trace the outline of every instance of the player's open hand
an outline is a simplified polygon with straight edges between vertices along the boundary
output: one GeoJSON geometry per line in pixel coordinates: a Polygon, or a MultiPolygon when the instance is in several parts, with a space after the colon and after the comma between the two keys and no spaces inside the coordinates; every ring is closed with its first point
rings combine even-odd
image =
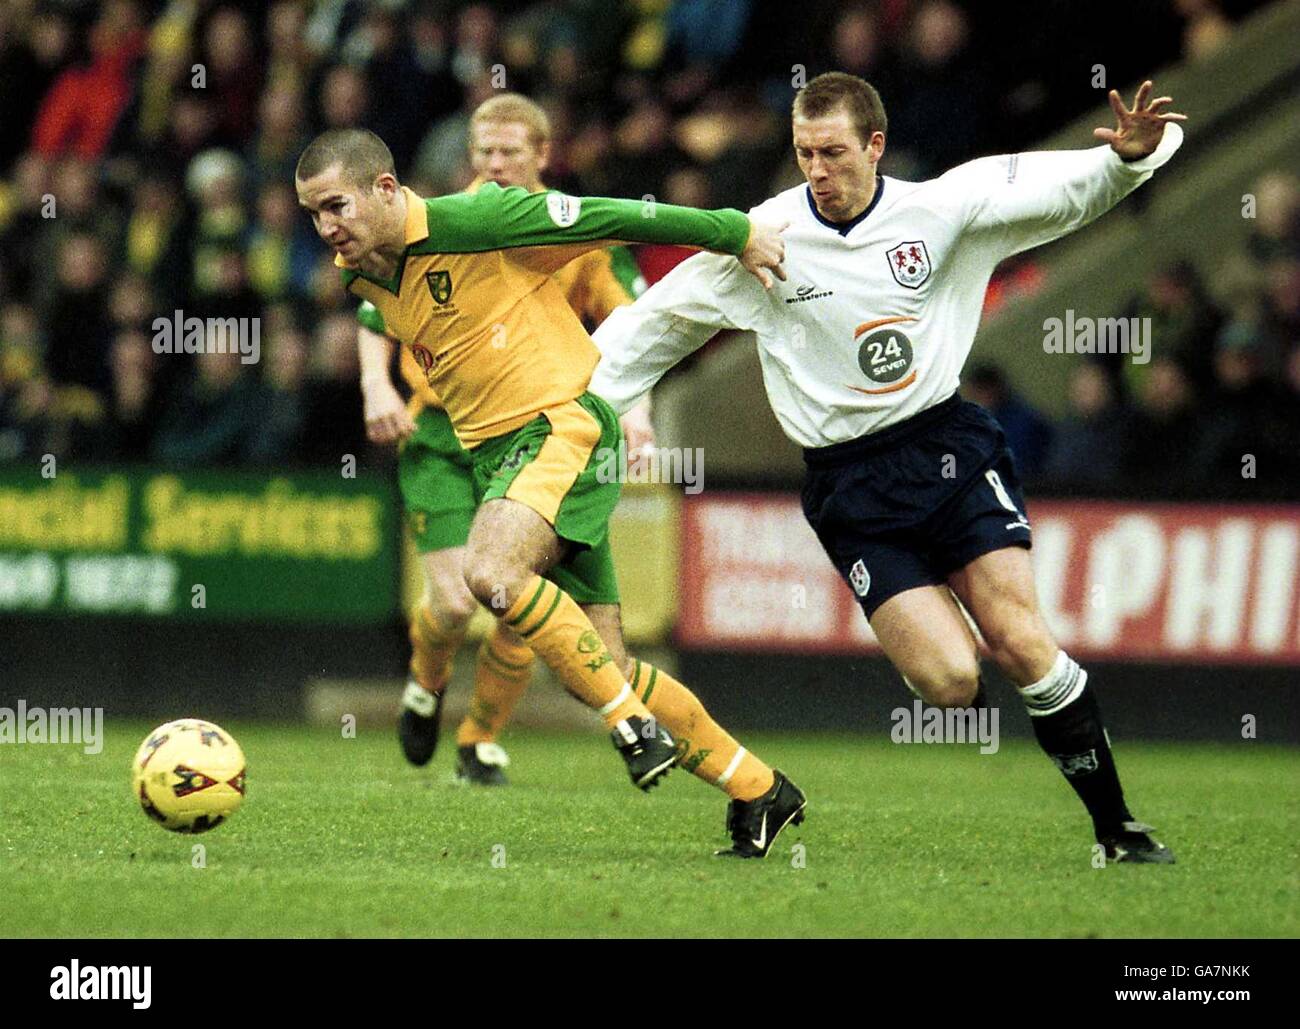
{"type": "Polygon", "coordinates": [[[1159,109],[1172,102],[1172,97],[1164,96],[1149,101],[1153,88],[1153,82],[1147,79],[1138,89],[1132,110],[1126,108],[1117,90],[1109,91],[1109,101],[1117,119],[1116,129],[1098,128],[1093,131],[1095,137],[1109,144],[1124,161],[1136,161],[1154,152],[1163,135],[1165,121],[1186,121],[1186,114],[1163,112],[1159,109]]]}
{"type": "Polygon", "coordinates": [[[400,396],[389,381],[375,384],[363,389],[363,411],[368,439],[373,443],[384,444],[401,441],[415,431],[416,426],[400,396]]]}
{"type": "Polygon", "coordinates": [[[784,256],[784,243],[780,234],[790,225],[787,221],[778,226],[767,225],[751,221],[751,229],[748,241],[739,259],[744,267],[758,278],[765,288],[770,289],[774,284],[774,276],[782,281],[786,281],[786,275],[782,267],[784,256]]]}

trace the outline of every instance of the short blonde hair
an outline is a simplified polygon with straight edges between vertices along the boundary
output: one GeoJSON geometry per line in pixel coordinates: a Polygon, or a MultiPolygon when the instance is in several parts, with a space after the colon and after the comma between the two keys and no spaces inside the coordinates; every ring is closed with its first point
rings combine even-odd
{"type": "Polygon", "coordinates": [[[550,141],[551,131],[549,119],[540,105],[519,93],[507,92],[490,98],[478,106],[471,116],[470,127],[483,123],[519,123],[526,127],[530,142],[537,146],[550,141]]]}

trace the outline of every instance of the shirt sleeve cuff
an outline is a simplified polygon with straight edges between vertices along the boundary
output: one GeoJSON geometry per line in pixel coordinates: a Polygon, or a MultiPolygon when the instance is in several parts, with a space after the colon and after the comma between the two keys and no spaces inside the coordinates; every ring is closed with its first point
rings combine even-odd
{"type": "Polygon", "coordinates": [[[1126,162],[1110,151],[1124,167],[1140,174],[1154,170],[1165,164],[1182,144],[1184,133],[1181,125],[1176,122],[1166,122],[1164,132],[1156,150],[1149,155],[1136,161],[1126,162]]]}

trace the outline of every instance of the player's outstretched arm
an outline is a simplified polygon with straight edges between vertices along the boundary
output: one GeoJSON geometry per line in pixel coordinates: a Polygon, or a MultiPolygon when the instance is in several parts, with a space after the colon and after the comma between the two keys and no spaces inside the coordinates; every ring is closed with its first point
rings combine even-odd
{"type": "Polygon", "coordinates": [[[517,259],[549,274],[585,251],[614,243],[658,243],[690,246],[740,258],[745,267],[767,285],[784,274],[780,266],[785,254],[778,227],[754,225],[745,213],[732,209],[704,210],[646,200],[637,201],[598,197],[572,197],[553,191],[533,194],[516,187],[501,189],[490,182],[471,195],[446,196],[429,201],[431,234],[441,252],[470,252],[500,249],[516,252],[517,259]]]}
{"type": "Polygon", "coordinates": [[[1153,86],[1149,80],[1139,88],[1133,107],[1128,109],[1115,91],[1109,96],[1117,127],[1095,129],[1095,136],[1109,145],[1083,150],[1040,151],[978,159],[953,169],[936,181],[938,200],[960,207],[965,230],[986,242],[988,259],[993,263],[1007,256],[1052,241],[1083,226],[1109,210],[1153,175],[1182,144],[1184,115],[1162,110],[1172,98],[1149,99],[1153,86]]]}

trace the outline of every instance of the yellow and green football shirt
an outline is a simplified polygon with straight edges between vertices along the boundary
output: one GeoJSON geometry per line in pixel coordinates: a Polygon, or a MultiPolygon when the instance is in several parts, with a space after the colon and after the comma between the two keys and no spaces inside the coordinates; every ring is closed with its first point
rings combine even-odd
{"type": "MultiPolygon", "coordinates": [[[[570,262],[554,273],[569,305],[586,326],[598,326],[616,308],[630,303],[646,288],[634,258],[626,247],[618,246],[591,251],[570,262]]],[[[439,409],[443,406],[409,347],[401,346],[399,361],[400,373],[410,392],[407,408],[411,418],[417,418],[426,409],[439,409]]],[[[361,325],[379,334],[390,335],[377,309],[368,301],[362,301],[355,316],[361,325]]]]}
{"type": "Polygon", "coordinates": [[[599,354],[553,273],[581,255],[617,242],[675,243],[739,255],[749,238],[749,218],[735,210],[704,211],[643,201],[572,197],[552,191],[539,193],[487,183],[475,192],[423,200],[407,188],[406,246],[393,278],[385,281],[363,274],[336,257],[346,290],[375,307],[382,329],[408,348],[449,417],[461,443],[469,449],[519,428],[547,409],[575,400],[585,392],[599,354]]]}

